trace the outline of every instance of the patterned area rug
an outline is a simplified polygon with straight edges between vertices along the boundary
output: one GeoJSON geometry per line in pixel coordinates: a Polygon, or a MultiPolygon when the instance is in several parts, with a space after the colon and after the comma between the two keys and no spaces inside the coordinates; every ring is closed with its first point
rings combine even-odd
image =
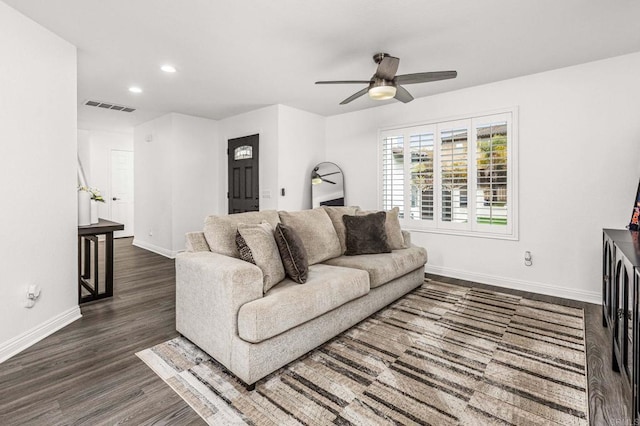
{"type": "Polygon", "coordinates": [[[460,425],[528,425],[537,424],[588,425],[588,406],[583,311],[482,289],[462,287],[427,280],[421,287],[310,353],[258,382],[255,391],[247,392],[237,379],[186,339],[177,338],[136,354],[210,424],[290,425],[299,424],[377,425],[381,424],[460,425]]]}

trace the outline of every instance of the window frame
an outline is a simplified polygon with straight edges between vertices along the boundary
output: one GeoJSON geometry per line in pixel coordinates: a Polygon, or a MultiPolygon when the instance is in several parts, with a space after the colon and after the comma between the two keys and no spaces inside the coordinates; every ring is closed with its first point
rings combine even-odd
{"type": "Polygon", "coordinates": [[[499,239],[518,240],[518,108],[514,107],[438,119],[412,124],[392,126],[379,129],[377,146],[378,150],[378,208],[384,208],[383,194],[384,190],[384,159],[383,154],[385,137],[403,136],[403,152],[404,182],[403,186],[404,216],[399,220],[404,229],[412,231],[499,239]],[[507,123],[507,184],[506,225],[477,224],[476,198],[478,189],[477,169],[478,152],[478,129],[484,125],[502,121],[507,123]],[[467,151],[466,155],[467,167],[467,221],[460,223],[442,220],[442,205],[441,140],[441,132],[444,127],[451,128],[461,124],[467,126],[467,151]],[[433,219],[411,219],[411,135],[427,134],[433,131],[433,176],[434,200],[433,219]]]}

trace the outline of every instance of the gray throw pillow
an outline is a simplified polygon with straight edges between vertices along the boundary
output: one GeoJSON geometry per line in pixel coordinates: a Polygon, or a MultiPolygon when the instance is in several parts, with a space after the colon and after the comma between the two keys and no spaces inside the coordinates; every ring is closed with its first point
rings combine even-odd
{"type": "Polygon", "coordinates": [[[379,212],[361,216],[356,216],[344,215],[343,218],[346,230],[346,249],[345,256],[355,255],[368,254],[387,253],[391,252],[391,248],[388,243],[385,228],[386,212],[379,212]]]}
{"type": "Polygon", "coordinates": [[[256,225],[238,224],[236,235],[236,241],[237,249],[241,259],[254,264],[262,270],[263,276],[263,292],[267,292],[271,288],[284,279],[285,275],[284,269],[275,240],[273,228],[269,223],[265,222],[256,225]]]}
{"type": "MultiPolygon", "coordinates": [[[[410,247],[405,242],[401,227],[399,221],[399,209],[397,206],[386,212],[385,230],[387,235],[387,240],[392,250],[402,249],[410,247]]],[[[355,215],[366,215],[376,212],[374,211],[370,211],[358,210],[355,215]]]]}
{"type": "Polygon", "coordinates": [[[308,275],[308,259],[307,252],[298,234],[289,226],[279,223],[276,227],[274,235],[286,274],[294,281],[301,284],[306,282],[308,275]]]}

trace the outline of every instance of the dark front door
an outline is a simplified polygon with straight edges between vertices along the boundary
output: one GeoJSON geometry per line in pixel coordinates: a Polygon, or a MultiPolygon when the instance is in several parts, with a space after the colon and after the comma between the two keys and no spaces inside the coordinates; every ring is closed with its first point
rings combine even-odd
{"type": "Polygon", "coordinates": [[[259,152],[258,147],[259,135],[254,135],[228,140],[228,184],[229,214],[236,213],[259,210],[259,189],[258,156],[259,152]]]}

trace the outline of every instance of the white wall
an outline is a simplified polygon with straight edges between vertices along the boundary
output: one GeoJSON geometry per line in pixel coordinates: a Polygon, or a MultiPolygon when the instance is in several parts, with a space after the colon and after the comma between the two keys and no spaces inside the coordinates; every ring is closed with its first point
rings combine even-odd
{"type": "Polygon", "coordinates": [[[327,157],[341,165],[345,173],[348,202],[366,208],[378,208],[378,171],[377,132],[380,128],[446,118],[514,106],[519,108],[519,242],[418,232],[411,233],[415,242],[429,250],[428,272],[595,302],[599,302],[601,281],[601,228],[606,227],[622,228],[628,223],[640,172],[640,119],[637,111],[640,92],[640,53],[629,55],[419,99],[407,104],[396,103],[372,109],[327,118],[327,157]],[[526,249],[533,253],[533,267],[523,266],[523,254],[526,249]]]}
{"type": "Polygon", "coordinates": [[[173,114],[173,144],[172,148],[173,168],[173,190],[172,194],[173,224],[173,243],[172,248],[174,252],[184,250],[186,232],[201,230],[206,216],[218,211],[218,185],[217,181],[218,169],[218,122],[211,120],[179,114],[173,114]]]}
{"type": "Polygon", "coordinates": [[[170,257],[184,249],[184,233],[202,229],[204,217],[217,210],[218,198],[216,177],[218,161],[218,125],[216,121],[172,113],[138,126],[134,130],[134,152],[135,234],[133,244],[170,257]]]}
{"type": "Polygon", "coordinates": [[[78,129],[77,134],[78,134],[77,141],[77,150],[78,158],[81,163],[85,176],[88,182],[90,182],[91,172],[91,155],[90,132],[86,130],[78,129]]]}
{"type": "Polygon", "coordinates": [[[79,317],[77,273],[77,200],[76,49],[72,45],[0,2],[0,183],[0,197],[3,206],[0,211],[0,260],[0,362],[79,317]],[[32,309],[24,308],[28,284],[37,284],[42,288],[41,296],[32,309]]]}
{"type": "Polygon", "coordinates": [[[171,113],[159,118],[135,127],[134,132],[134,201],[135,205],[134,214],[134,243],[163,254],[171,256],[172,240],[172,175],[171,143],[172,119],[171,113]]]}
{"type": "Polygon", "coordinates": [[[286,106],[280,105],[278,120],[278,191],[278,210],[298,210],[311,208],[311,173],[314,166],[325,159],[325,129],[326,125],[324,117],[304,111],[286,106]],[[279,188],[285,188],[285,197],[281,196],[279,188]]]}

